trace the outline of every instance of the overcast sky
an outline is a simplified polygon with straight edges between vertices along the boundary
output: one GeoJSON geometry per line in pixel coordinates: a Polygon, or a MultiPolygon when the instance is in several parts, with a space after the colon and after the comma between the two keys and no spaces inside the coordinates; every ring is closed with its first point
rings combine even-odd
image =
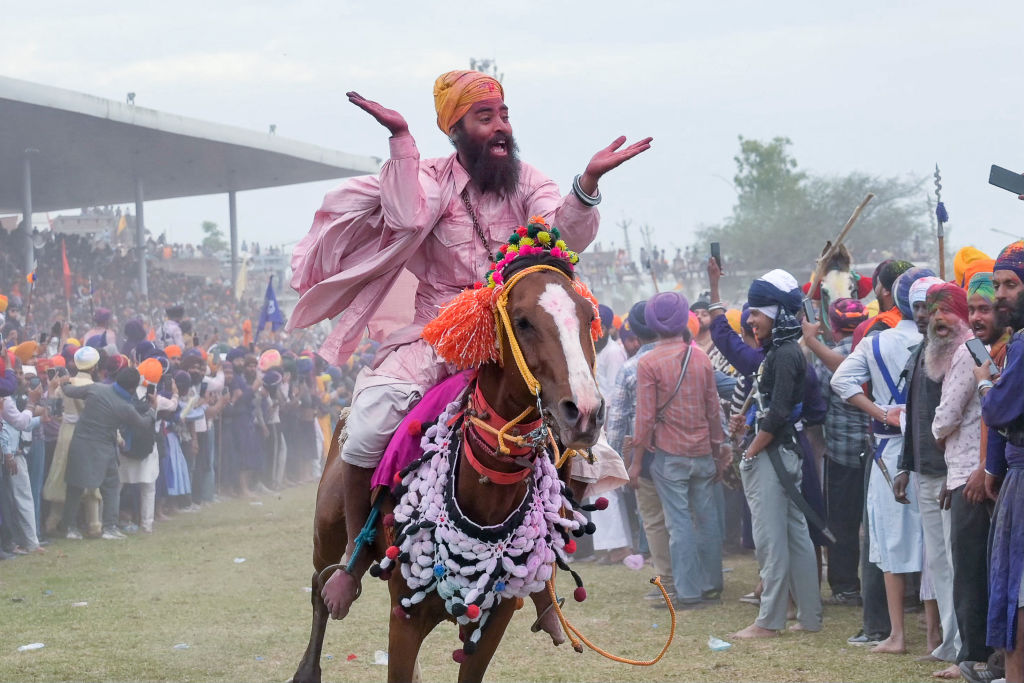
{"type": "MultiPolygon", "coordinates": [[[[686,246],[698,226],[719,221],[732,210],[737,135],[765,140],[780,134],[793,139],[792,151],[806,171],[829,174],[929,175],[940,162],[953,245],[974,244],[993,253],[1010,239],[990,231],[991,227],[1024,235],[1024,202],[986,183],[991,163],[1024,171],[1024,9],[1020,2],[715,2],[371,2],[192,2],[87,3],[49,0],[41,4],[0,0],[6,37],[0,42],[0,74],[120,100],[133,90],[140,106],[263,131],[273,122],[279,135],[353,153],[387,157],[387,131],[347,102],[344,93],[352,89],[404,113],[424,157],[450,154],[450,144],[435,126],[431,87],[438,73],[467,66],[471,56],[498,61],[522,157],[567,188],[595,151],[618,135],[655,137],[652,149],[603,179],[601,243],[621,243],[620,219],[651,225],[662,246],[686,246]]],[[[241,238],[280,243],[297,240],[307,230],[324,192],[336,183],[312,184],[238,194],[241,238]]],[[[204,218],[227,226],[227,196],[147,203],[147,227],[176,241],[197,241],[204,218]]],[[[808,245],[809,260],[821,245],[808,245]]]]}

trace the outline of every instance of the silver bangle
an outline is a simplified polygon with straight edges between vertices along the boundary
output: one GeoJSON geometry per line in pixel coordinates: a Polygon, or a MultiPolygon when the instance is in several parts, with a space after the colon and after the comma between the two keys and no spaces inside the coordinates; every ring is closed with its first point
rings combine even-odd
{"type": "Polygon", "coordinates": [[[994,387],[994,382],[988,379],[983,379],[978,382],[977,386],[977,390],[980,396],[982,390],[986,389],[990,389],[994,387]]]}
{"type": "Polygon", "coordinates": [[[580,185],[580,179],[583,174],[579,174],[573,179],[572,190],[580,202],[587,206],[592,207],[597,206],[603,200],[599,189],[597,190],[597,194],[593,196],[590,195],[585,192],[580,185]]]}

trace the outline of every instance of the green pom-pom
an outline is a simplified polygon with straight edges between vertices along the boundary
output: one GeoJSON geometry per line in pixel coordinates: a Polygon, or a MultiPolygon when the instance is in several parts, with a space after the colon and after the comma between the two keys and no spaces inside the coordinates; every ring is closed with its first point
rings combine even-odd
{"type": "Polygon", "coordinates": [[[556,241],[560,239],[560,232],[556,227],[552,227],[548,230],[552,235],[556,241]]]}
{"type": "Polygon", "coordinates": [[[500,252],[496,252],[495,257],[494,255],[493,261],[496,263],[500,261],[505,257],[504,253],[500,252]]]}
{"type": "Polygon", "coordinates": [[[513,233],[510,237],[508,241],[511,244],[518,244],[520,240],[520,235],[517,233],[513,233]]]}

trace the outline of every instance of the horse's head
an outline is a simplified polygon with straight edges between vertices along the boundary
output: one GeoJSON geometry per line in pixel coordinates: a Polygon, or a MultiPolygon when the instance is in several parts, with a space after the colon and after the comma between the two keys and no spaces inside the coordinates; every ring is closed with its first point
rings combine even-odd
{"type": "Polygon", "coordinates": [[[579,449],[591,447],[597,440],[604,417],[605,405],[594,376],[595,349],[591,329],[597,312],[595,304],[581,293],[574,284],[572,272],[561,260],[551,258],[531,259],[519,259],[505,273],[506,292],[499,306],[500,325],[507,331],[500,335],[504,374],[520,375],[528,392],[530,381],[522,372],[516,359],[517,351],[540,388],[540,397],[545,410],[554,422],[560,439],[566,447],[579,449]]]}

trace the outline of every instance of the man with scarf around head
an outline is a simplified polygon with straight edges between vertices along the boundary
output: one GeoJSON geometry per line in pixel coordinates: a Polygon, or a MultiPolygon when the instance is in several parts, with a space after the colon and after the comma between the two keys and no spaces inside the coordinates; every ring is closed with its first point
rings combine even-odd
{"type": "Polygon", "coordinates": [[[878,303],[879,313],[863,322],[854,330],[851,347],[855,348],[864,337],[893,327],[900,321],[902,316],[895,302],[895,282],[902,273],[913,267],[913,263],[903,260],[887,259],[878,265],[872,277],[872,286],[878,303]]]}
{"type": "MultiPolygon", "coordinates": [[[[898,472],[893,481],[893,494],[899,502],[906,501],[905,491],[910,482],[910,472],[916,472],[917,504],[921,518],[927,570],[923,576],[920,594],[924,604],[928,651],[937,660],[955,663],[961,644],[953,606],[952,563],[948,550],[950,521],[948,507],[939,501],[945,498],[947,469],[942,449],[932,434],[932,420],[941,397],[941,376],[935,368],[945,362],[955,346],[955,340],[949,336],[951,321],[941,311],[936,319],[928,302],[929,291],[946,283],[929,270],[916,267],[907,273],[923,275],[908,283],[909,277],[901,278],[897,285],[898,296],[909,298],[915,322],[924,339],[913,351],[904,370],[907,392],[903,446],[897,465],[898,472]],[[934,360],[945,355],[944,361],[934,360]]],[[[935,675],[941,677],[958,677],[960,672],[953,665],[935,675]]],[[[947,293],[941,297],[943,311],[951,310],[951,295],[947,293]]],[[[961,310],[966,319],[966,304],[961,310]]]]}
{"type": "Polygon", "coordinates": [[[790,595],[794,598],[798,623],[790,630],[820,631],[822,624],[822,609],[815,554],[804,513],[787,494],[781,477],[787,477],[798,488],[802,479],[801,457],[794,424],[801,408],[807,364],[798,343],[802,330],[795,316],[801,305],[802,293],[795,278],[787,272],[777,269],[752,282],[748,293],[749,323],[757,339],[769,346],[758,374],[756,388],[758,403],[754,415],[755,436],[742,454],[740,467],[744,490],[751,513],[753,536],[763,588],[758,616],[752,624],[736,633],[733,637],[754,638],[774,636],[785,627],[790,595]],[[778,457],[782,471],[777,471],[770,459],[778,457]]]}
{"type": "Polygon", "coordinates": [[[987,313],[990,321],[994,294],[991,287],[991,273],[978,273],[970,280],[966,291],[949,282],[929,290],[928,303],[931,315],[928,332],[929,341],[925,354],[925,369],[930,379],[942,382],[941,397],[932,422],[932,433],[943,449],[947,472],[945,486],[948,493],[950,555],[953,574],[953,603],[962,644],[956,660],[962,667],[973,668],[977,662],[987,662],[991,650],[985,643],[988,590],[987,538],[989,533],[991,505],[984,492],[984,468],[981,449],[982,437],[981,405],[973,372],[976,364],[965,342],[976,335],[971,319],[978,323],[979,338],[987,344],[994,335],[994,324],[984,324],[978,312],[987,313]]]}
{"type": "MultiPolygon", "coordinates": [[[[623,327],[636,336],[641,345],[636,353],[624,363],[616,379],[615,389],[608,397],[608,412],[605,426],[610,446],[622,456],[629,473],[631,485],[635,492],[636,505],[650,552],[653,569],[673,599],[675,595],[671,558],[669,552],[669,538],[662,506],[650,474],[650,462],[654,455],[645,456],[643,449],[636,448],[633,436],[637,401],[636,395],[638,361],[654,349],[659,336],[647,325],[645,315],[646,299],[632,305],[623,327]],[[644,468],[644,458],[649,461],[644,468]]],[[[645,597],[656,606],[663,605],[661,591],[654,587],[645,597]]]]}
{"type": "Polygon", "coordinates": [[[118,372],[113,385],[96,383],[80,386],[64,383],[62,390],[65,397],[84,400],[84,406],[74,431],[70,445],[66,477],[67,487],[62,526],[70,538],[82,538],[77,532],[76,521],[79,503],[85,489],[99,487],[103,498],[102,538],[109,540],[125,538],[117,527],[120,493],[120,481],[118,471],[117,428],[128,424],[133,428],[153,428],[155,417],[155,393],[151,398],[151,409],[145,414],[140,414],[131,403],[140,380],[139,372],[133,368],[126,368],[118,372]]]}
{"type": "MultiPolygon", "coordinates": [[[[828,411],[825,422],[826,455],[824,465],[824,485],[828,526],[837,539],[828,549],[828,582],[833,594],[832,603],[842,605],[862,605],[861,583],[858,577],[860,562],[860,530],[864,506],[864,469],[871,461],[864,456],[869,450],[868,438],[869,419],[863,412],[846,403],[830,386],[828,411]]],[[[802,327],[804,344],[818,359],[817,371],[823,385],[828,386],[832,375],[845,357],[851,353],[853,331],[868,317],[864,306],[858,299],[840,298],[830,302],[827,312],[832,336],[830,345],[821,339],[821,324],[803,320],[802,327]]]]}
{"type": "MultiPolygon", "coordinates": [[[[350,91],[349,100],[390,131],[390,156],[378,178],[355,178],[327,196],[308,235],[294,249],[292,286],[302,295],[288,323],[291,329],[345,313],[321,349],[321,355],[333,364],[343,365],[404,268],[418,280],[411,324],[389,335],[373,367],[361,372],[354,389],[346,443],[342,451],[345,513],[350,550],[368,515],[371,476],[399,422],[429,389],[451,372],[420,335],[424,325],[436,317],[439,307],[473,284],[510,233],[538,214],[560,230],[567,244],[580,251],[592,241],[598,229],[599,180],[604,174],[649,148],[651,137],[624,148],[624,136],[597,152],[573,183],[573,191],[561,198],[555,183],[518,158],[503,87],[495,78],[475,71],[451,71],[440,76],[433,85],[438,127],[456,149],[448,158],[422,160],[404,116],[350,91]]],[[[370,556],[363,553],[361,565],[331,575],[322,594],[333,618],[343,618],[358,594],[361,576],[370,563],[370,556]]],[[[407,300],[391,307],[410,308],[407,300]]]]}
{"type": "MultiPolygon", "coordinates": [[[[910,284],[933,273],[925,269],[910,269],[895,279],[891,289],[902,318],[895,326],[865,338],[838,367],[831,380],[831,386],[843,399],[869,416],[874,442],[866,500],[866,517],[868,536],[868,560],[882,571],[889,619],[889,634],[872,649],[884,653],[901,653],[906,651],[903,600],[906,574],[920,571],[922,566],[922,533],[915,486],[909,486],[906,494],[909,504],[897,503],[884,472],[894,473],[903,445],[900,416],[906,402],[907,387],[903,372],[915,347],[921,343],[922,335],[914,321],[909,295],[910,284]],[[872,396],[865,394],[861,386],[870,381],[872,396]]],[[[882,621],[876,617],[874,628],[865,623],[863,642],[884,635],[878,629],[882,621]]]]}
{"type": "MultiPolygon", "coordinates": [[[[662,506],[669,535],[669,546],[677,606],[687,610],[702,606],[705,600],[720,601],[722,588],[722,537],[713,484],[720,480],[730,461],[720,448],[725,439],[714,373],[709,360],[701,349],[688,341],[689,304],[679,292],[662,292],[649,299],[645,306],[645,322],[659,337],[653,349],[639,360],[637,368],[635,442],[641,450],[653,452],[650,474],[662,506]]],[[[630,470],[637,473],[635,461],[630,470]]]]}
{"type": "Polygon", "coordinates": [[[988,427],[988,445],[986,455],[986,489],[992,495],[999,491],[990,536],[990,554],[987,646],[1006,650],[1005,664],[1007,681],[1024,681],[1024,571],[1024,241],[1017,241],[1004,248],[995,261],[993,276],[996,310],[1001,322],[1015,330],[1008,344],[1004,366],[994,384],[989,375],[991,365],[988,361],[974,370],[982,403],[982,416],[988,427]],[[993,438],[1001,432],[1006,442],[993,438]]]}

